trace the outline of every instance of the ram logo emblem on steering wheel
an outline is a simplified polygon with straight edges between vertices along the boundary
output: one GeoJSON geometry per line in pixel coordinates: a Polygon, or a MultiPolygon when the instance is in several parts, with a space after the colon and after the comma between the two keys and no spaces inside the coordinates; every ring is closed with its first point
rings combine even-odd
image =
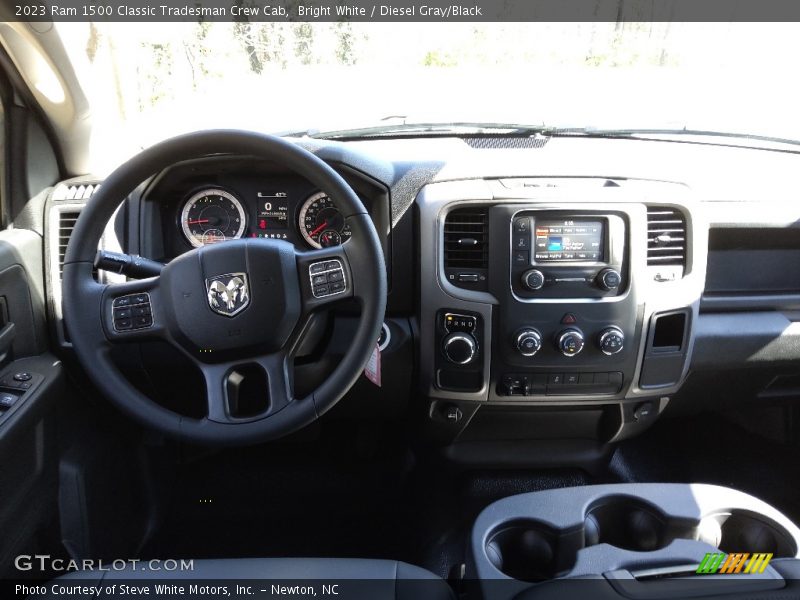
{"type": "Polygon", "coordinates": [[[225,316],[232,317],[246,308],[250,300],[247,273],[230,273],[206,279],[207,295],[209,306],[213,311],[225,316]]]}

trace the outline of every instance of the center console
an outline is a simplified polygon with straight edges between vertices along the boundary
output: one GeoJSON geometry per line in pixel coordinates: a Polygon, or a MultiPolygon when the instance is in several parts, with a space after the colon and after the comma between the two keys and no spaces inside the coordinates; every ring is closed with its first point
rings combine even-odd
{"type": "Polygon", "coordinates": [[[705,228],[699,227],[689,194],[683,186],[650,182],[576,184],[569,180],[547,183],[512,180],[476,180],[426,185],[417,200],[420,211],[421,275],[420,348],[422,392],[430,401],[430,420],[439,437],[456,439],[471,422],[474,433],[487,417],[491,422],[475,442],[501,433],[505,414],[515,425],[538,410],[552,416],[563,410],[565,419],[552,418],[551,434],[557,438],[559,426],[571,437],[596,437],[611,441],[644,429],[661,412],[685,376],[692,347],[692,323],[697,313],[704,280],[705,228]],[[585,419],[571,419],[577,409],[585,419]]]}
{"type": "Polygon", "coordinates": [[[788,518],[771,506],[747,494],[727,488],[701,484],[618,484],[556,489],[508,497],[491,504],[477,517],[470,539],[466,576],[479,590],[474,595],[495,600],[509,598],[530,599],[569,597],[657,599],[703,597],[769,597],[768,592],[778,592],[777,598],[797,594],[796,585],[800,531],[788,518]]]}

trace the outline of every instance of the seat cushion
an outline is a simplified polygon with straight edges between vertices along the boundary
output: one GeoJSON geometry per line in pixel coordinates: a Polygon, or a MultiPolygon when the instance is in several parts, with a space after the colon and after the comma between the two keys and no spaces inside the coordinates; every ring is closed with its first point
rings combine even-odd
{"type": "MultiPolygon", "coordinates": [[[[327,589],[338,600],[453,600],[454,595],[450,587],[443,580],[427,570],[400,561],[361,559],[289,558],[265,558],[261,559],[199,559],[191,561],[193,568],[184,570],[148,570],[146,561],[117,570],[72,572],[52,582],[65,585],[104,586],[129,582],[133,586],[150,585],[150,597],[159,597],[155,588],[156,583],[186,585],[228,586],[232,597],[237,597],[234,585],[250,586],[256,596],[263,596],[265,590],[272,595],[304,595],[290,590],[280,593],[271,586],[285,586],[289,587],[306,586],[314,588],[317,596],[324,596],[323,585],[339,585],[335,590],[327,589]]],[[[222,594],[203,595],[208,598],[228,597],[222,594]]]]}

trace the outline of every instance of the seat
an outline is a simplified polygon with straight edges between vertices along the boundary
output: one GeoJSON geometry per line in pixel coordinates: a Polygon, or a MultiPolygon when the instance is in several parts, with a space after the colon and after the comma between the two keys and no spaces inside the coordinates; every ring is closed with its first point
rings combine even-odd
{"type": "MultiPolygon", "coordinates": [[[[192,569],[151,571],[146,560],[123,568],[100,571],[76,571],[60,577],[51,583],[63,585],[102,586],[125,583],[134,586],[150,585],[150,597],[163,597],[155,591],[154,584],[197,585],[210,587],[227,585],[233,598],[248,594],[235,594],[235,586],[250,586],[255,595],[262,595],[261,590],[266,589],[272,596],[276,595],[271,586],[314,586],[317,596],[325,595],[322,585],[339,585],[335,590],[327,590],[331,595],[343,600],[454,600],[455,596],[446,582],[429,571],[400,561],[363,559],[287,558],[261,558],[257,559],[199,559],[191,561],[192,569]]],[[[206,593],[205,597],[221,597],[226,594],[206,593]]],[[[166,568],[168,561],[159,563],[166,568]]],[[[295,592],[288,595],[302,595],[295,592]]],[[[101,593],[99,597],[108,597],[101,593]]]]}

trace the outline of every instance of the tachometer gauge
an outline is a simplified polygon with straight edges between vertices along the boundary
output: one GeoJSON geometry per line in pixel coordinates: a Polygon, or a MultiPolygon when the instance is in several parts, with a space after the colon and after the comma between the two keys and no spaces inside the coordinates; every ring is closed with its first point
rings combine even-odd
{"type": "Polygon", "coordinates": [[[241,203],[232,193],[219,189],[207,189],[198,192],[191,196],[184,206],[181,213],[181,226],[184,234],[191,245],[197,247],[226,240],[241,238],[245,230],[246,224],[246,213],[241,203]]]}
{"type": "Polygon", "coordinates": [[[303,237],[309,245],[315,248],[328,247],[338,245],[350,239],[352,233],[343,216],[334,203],[325,192],[318,192],[307,199],[303,204],[299,212],[299,228],[303,237]]]}

